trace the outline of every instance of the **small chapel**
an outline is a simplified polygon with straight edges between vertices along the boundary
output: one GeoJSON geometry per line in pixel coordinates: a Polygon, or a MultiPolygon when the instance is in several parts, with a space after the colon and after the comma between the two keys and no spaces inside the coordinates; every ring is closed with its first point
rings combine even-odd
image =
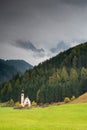
{"type": "Polygon", "coordinates": [[[24,90],[22,90],[21,95],[21,104],[24,108],[25,106],[30,107],[31,106],[31,102],[29,98],[27,96],[25,99],[24,94],[24,90]]]}

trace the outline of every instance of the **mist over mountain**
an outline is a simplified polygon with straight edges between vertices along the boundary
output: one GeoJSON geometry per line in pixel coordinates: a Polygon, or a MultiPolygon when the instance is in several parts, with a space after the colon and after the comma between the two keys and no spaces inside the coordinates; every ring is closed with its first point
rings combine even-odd
{"type": "Polygon", "coordinates": [[[11,66],[14,66],[16,70],[17,69],[19,72],[24,73],[26,70],[31,69],[34,67],[32,65],[23,60],[7,60],[6,63],[7,64],[11,66]]]}
{"type": "Polygon", "coordinates": [[[62,51],[66,50],[71,46],[67,44],[63,41],[60,41],[55,48],[51,48],[50,51],[53,53],[58,53],[62,51]]]}

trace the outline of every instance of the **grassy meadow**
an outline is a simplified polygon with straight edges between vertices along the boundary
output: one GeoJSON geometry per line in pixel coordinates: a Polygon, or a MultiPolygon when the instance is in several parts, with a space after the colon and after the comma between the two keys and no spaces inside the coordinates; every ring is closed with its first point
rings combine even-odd
{"type": "Polygon", "coordinates": [[[87,103],[83,103],[81,104],[69,104],[57,106],[53,106],[42,108],[35,108],[24,110],[13,109],[13,108],[0,107],[0,130],[87,130],[87,103]]]}

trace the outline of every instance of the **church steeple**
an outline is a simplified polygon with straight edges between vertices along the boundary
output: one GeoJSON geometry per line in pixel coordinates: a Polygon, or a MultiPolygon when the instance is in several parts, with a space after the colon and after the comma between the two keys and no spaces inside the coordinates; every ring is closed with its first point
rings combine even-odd
{"type": "Polygon", "coordinates": [[[24,106],[24,90],[22,90],[21,93],[21,105],[24,106]]]}

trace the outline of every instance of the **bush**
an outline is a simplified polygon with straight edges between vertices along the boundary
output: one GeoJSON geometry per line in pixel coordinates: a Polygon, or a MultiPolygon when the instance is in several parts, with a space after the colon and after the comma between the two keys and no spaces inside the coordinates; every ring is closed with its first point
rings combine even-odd
{"type": "Polygon", "coordinates": [[[3,107],[8,107],[7,104],[7,102],[4,102],[3,104],[2,102],[0,106],[3,107]]]}
{"type": "Polygon", "coordinates": [[[1,102],[1,107],[13,107],[14,106],[14,102],[13,99],[10,99],[9,101],[2,103],[1,102]]]}
{"type": "Polygon", "coordinates": [[[33,106],[37,106],[37,102],[33,101],[31,105],[33,106]]]}
{"type": "Polygon", "coordinates": [[[22,109],[24,107],[18,102],[16,102],[14,108],[17,109],[22,109]]]}
{"type": "Polygon", "coordinates": [[[72,96],[71,101],[75,100],[77,98],[74,96],[72,96]]]}
{"type": "Polygon", "coordinates": [[[66,103],[70,102],[70,98],[69,97],[65,97],[64,102],[66,103]]]}
{"type": "Polygon", "coordinates": [[[14,102],[13,99],[11,99],[7,102],[7,106],[11,107],[14,106],[14,102]]]}

